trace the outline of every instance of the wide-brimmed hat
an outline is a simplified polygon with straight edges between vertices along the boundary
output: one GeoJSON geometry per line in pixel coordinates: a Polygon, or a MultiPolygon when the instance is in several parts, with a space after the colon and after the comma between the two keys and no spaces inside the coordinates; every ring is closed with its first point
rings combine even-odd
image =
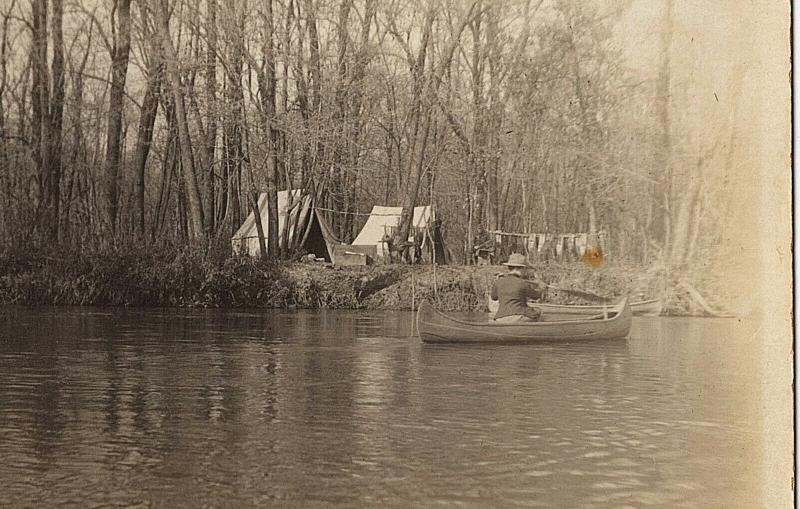
{"type": "Polygon", "coordinates": [[[524,255],[519,253],[512,253],[509,257],[508,261],[503,263],[502,265],[513,267],[529,267],[529,266],[524,255]]]}

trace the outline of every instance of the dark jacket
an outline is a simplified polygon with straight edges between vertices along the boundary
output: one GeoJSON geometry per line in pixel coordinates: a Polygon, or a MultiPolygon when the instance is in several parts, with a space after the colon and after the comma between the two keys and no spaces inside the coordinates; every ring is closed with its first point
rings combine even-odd
{"type": "Polygon", "coordinates": [[[536,308],[529,308],[526,300],[531,299],[535,300],[541,298],[541,292],[536,289],[532,284],[524,280],[514,273],[503,276],[495,281],[491,291],[491,298],[495,300],[499,300],[499,306],[494,319],[515,315],[523,315],[537,320],[541,315],[541,311],[536,308]]]}

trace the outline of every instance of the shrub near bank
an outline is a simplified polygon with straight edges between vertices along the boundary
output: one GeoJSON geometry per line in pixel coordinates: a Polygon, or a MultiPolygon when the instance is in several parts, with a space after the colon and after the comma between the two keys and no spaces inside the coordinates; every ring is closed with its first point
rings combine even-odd
{"type": "Polygon", "coordinates": [[[292,304],[292,285],[285,275],[283,266],[247,257],[230,257],[226,253],[183,246],[126,246],[122,248],[26,253],[9,250],[0,253],[0,288],[0,304],[19,304],[146,306],[245,307],[284,307],[292,304]]]}

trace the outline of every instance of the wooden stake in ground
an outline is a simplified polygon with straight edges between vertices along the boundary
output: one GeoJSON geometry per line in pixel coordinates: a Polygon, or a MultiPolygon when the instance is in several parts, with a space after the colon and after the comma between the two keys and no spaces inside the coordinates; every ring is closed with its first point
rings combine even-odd
{"type": "Polygon", "coordinates": [[[411,328],[411,336],[414,336],[415,331],[414,326],[415,322],[414,318],[415,300],[415,284],[414,275],[412,271],[411,278],[412,293],[411,308],[412,313],[411,328]]]}

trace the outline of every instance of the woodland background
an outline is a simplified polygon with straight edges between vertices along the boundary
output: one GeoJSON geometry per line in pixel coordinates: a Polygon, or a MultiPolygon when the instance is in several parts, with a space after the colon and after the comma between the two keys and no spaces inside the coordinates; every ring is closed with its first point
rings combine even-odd
{"type": "MultiPolygon", "coordinates": [[[[6,250],[93,249],[170,245],[225,246],[262,191],[272,194],[287,187],[313,189],[327,216],[342,241],[352,239],[372,205],[434,204],[456,261],[467,261],[475,238],[483,229],[522,232],[607,232],[607,259],[656,269],[668,283],[680,277],[706,278],[730,232],[731,189],[741,185],[744,116],[746,68],[747,27],[737,21],[735,9],[703,11],[684,1],[575,2],[564,0],[389,0],[111,0],[8,0],[0,10],[0,240],[6,250]]],[[[283,258],[274,235],[267,238],[269,257],[283,258]]]]}

